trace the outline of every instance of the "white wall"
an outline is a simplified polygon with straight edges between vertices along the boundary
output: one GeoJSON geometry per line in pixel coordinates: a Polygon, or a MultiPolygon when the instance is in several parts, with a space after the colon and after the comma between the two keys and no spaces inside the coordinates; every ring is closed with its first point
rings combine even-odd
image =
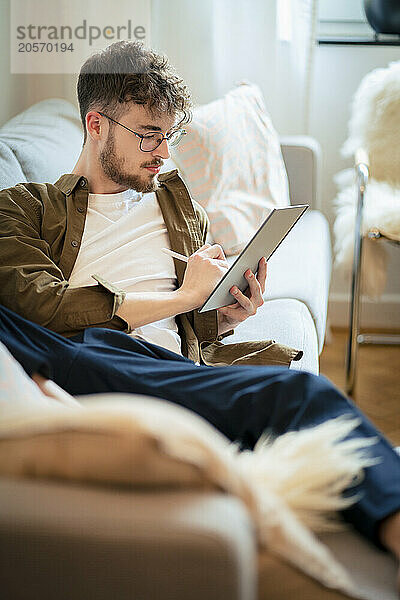
{"type": "MultiPolygon", "coordinates": [[[[400,59],[400,47],[380,46],[322,45],[316,47],[310,109],[310,134],[319,140],[323,150],[322,199],[323,210],[331,224],[334,218],[332,201],[336,195],[336,187],[333,182],[334,173],[352,165],[351,161],[342,159],[340,155],[340,148],[347,137],[347,125],[350,114],[350,106],[352,97],[364,75],[376,68],[386,66],[389,62],[400,59]]],[[[390,256],[388,281],[381,304],[367,302],[363,314],[363,323],[371,327],[400,327],[400,249],[389,247],[390,256]]],[[[334,271],[331,288],[330,300],[330,317],[332,325],[345,325],[348,321],[347,315],[349,282],[341,273],[334,271]]]]}

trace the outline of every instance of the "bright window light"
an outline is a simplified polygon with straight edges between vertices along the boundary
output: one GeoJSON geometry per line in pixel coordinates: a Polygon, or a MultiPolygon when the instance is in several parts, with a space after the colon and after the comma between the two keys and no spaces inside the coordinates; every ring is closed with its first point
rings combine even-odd
{"type": "Polygon", "coordinates": [[[277,32],[279,40],[289,42],[292,38],[292,13],[291,0],[278,0],[277,5],[277,32]]]}

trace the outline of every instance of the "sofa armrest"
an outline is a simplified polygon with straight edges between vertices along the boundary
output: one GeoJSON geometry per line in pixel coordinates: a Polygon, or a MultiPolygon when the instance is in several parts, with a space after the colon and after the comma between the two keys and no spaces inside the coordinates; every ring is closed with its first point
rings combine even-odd
{"type": "Polygon", "coordinates": [[[319,184],[321,165],[321,148],[318,142],[314,138],[307,136],[284,136],[280,138],[281,148],[288,176],[291,201],[292,204],[310,204],[311,208],[320,209],[319,184]]]}
{"type": "Polygon", "coordinates": [[[85,598],[129,600],[133,598],[173,600],[255,600],[257,583],[256,541],[250,515],[244,505],[235,497],[216,491],[176,490],[172,489],[140,490],[94,486],[64,481],[12,479],[0,477],[0,572],[2,597],[6,599],[39,598],[43,600],[81,600],[85,598]]]}

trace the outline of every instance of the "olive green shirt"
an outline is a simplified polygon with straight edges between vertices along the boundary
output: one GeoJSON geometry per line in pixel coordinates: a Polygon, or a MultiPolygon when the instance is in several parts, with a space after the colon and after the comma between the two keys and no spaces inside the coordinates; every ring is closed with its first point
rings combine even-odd
{"type": "MultiPolygon", "coordinates": [[[[88,327],[101,327],[114,329],[130,333],[129,324],[115,313],[125,298],[125,292],[93,272],[94,285],[71,289],[68,282],[80,249],[88,204],[88,182],[86,178],[75,174],[64,174],[54,183],[21,183],[0,191],[0,303],[28,319],[67,337],[71,337],[88,327]]],[[[222,343],[222,339],[234,331],[218,336],[217,311],[200,313],[196,310],[176,316],[179,333],[182,341],[182,353],[193,361],[211,365],[244,364],[273,364],[289,365],[291,361],[301,358],[302,352],[276,343],[272,340],[230,344],[222,343]]],[[[176,170],[158,176],[159,184],[156,195],[169,234],[171,249],[189,256],[205,243],[209,223],[204,209],[192,200],[186,187],[176,170]]],[[[182,285],[186,264],[175,259],[175,266],[178,286],[182,285]]]]}

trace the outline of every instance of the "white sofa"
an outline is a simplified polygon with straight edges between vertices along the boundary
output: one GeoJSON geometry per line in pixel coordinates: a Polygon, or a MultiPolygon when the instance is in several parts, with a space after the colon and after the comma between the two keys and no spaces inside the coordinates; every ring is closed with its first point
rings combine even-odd
{"type": "MultiPolygon", "coordinates": [[[[218,492],[178,491],[135,491],[93,487],[54,481],[0,479],[0,567],[1,595],[4,600],[55,600],[109,599],[128,600],[253,600],[257,597],[267,600],[285,600],[303,598],[309,600],[339,600],[344,596],[327,590],[266,552],[258,557],[253,529],[246,508],[236,499],[218,492]]],[[[288,172],[293,203],[310,203],[312,208],[270,262],[265,303],[258,315],[237,329],[234,339],[269,338],[303,349],[304,358],[292,367],[318,372],[318,357],[323,347],[330,271],[330,244],[327,221],[318,210],[318,175],[320,156],[318,145],[310,138],[282,139],[282,148],[288,172]]],[[[0,189],[22,181],[53,181],[73,167],[81,148],[82,135],[77,109],[63,100],[53,99],[38,103],[0,128],[0,189]]],[[[395,565],[387,555],[371,548],[356,535],[348,532],[327,536],[326,540],[340,558],[353,566],[357,578],[375,600],[394,600],[395,565]]]]}
{"type": "MultiPolygon", "coordinates": [[[[292,363],[292,367],[318,373],[319,367],[318,357],[323,347],[325,333],[328,295],[331,269],[331,250],[328,223],[318,208],[318,182],[320,163],[320,150],[316,140],[306,137],[282,138],[282,150],[288,174],[292,204],[310,204],[311,209],[307,212],[270,260],[268,266],[268,276],[265,296],[266,302],[255,317],[246,321],[237,328],[234,335],[226,339],[227,343],[248,339],[274,339],[279,342],[303,350],[304,354],[300,361],[292,363]]],[[[82,132],[78,110],[68,102],[58,99],[50,99],[38,103],[12,119],[0,128],[0,190],[21,181],[55,182],[61,174],[71,171],[78,157],[82,143],[82,132]]],[[[171,158],[164,166],[164,171],[176,167],[171,158]]]]}

